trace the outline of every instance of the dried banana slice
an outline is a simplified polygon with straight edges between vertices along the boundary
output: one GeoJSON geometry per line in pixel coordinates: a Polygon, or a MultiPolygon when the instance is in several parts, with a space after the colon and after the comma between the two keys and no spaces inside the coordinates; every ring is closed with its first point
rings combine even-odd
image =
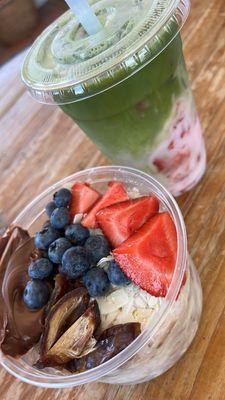
{"type": "Polygon", "coordinates": [[[63,364],[74,358],[78,356],[84,351],[85,347],[92,337],[96,329],[100,323],[100,316],[98,306],[95,300],[90,303],[88,308],[83,315],[82,315],[66,331],[51,348],[47,353],[42,362],[47,365],[58,365],[63,364]]]}
{"type": "Polygon", "coordinates": [[[41,359],[45,356],[54,344],[67,329],[84,313],[87,308],[89,301],[89,296],[85,288],[78,288],[63,296],[52,308],[47,317],[46,320],[43,334],[40,347],[40,351],[41,359]]]}
{"type": "Polygon", "coordinates": [[[75,373],[83,372],[92,368],[94,368],[110,359],[123,350],[139,335],[141,331],[139,323],[128,323],[114,326],[110,328],[103,332],[94,350],[91,352],[80,358],[77,358],[69,362],[67,366],[70,372],[77,372],[75,373]]]}

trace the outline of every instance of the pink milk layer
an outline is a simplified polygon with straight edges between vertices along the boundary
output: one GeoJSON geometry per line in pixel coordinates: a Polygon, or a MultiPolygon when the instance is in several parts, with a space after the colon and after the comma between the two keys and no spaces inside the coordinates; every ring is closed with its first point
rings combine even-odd
{"type": "Polygon", "coordinates": [[[200,123],[196,113],[191,111],[189,108],[186,100],[180,98],[176,103],[172,119],[171,117],[166,128],[169,133],[168,139],[163,141],[157,148],[151,156],[149,160],[150,164],[153,164],[156,169],[156,176],[164,183],[174,196],[177,196],[190,189],[198,182],[204,173],[206,166],[206,153],[200,123]]]}

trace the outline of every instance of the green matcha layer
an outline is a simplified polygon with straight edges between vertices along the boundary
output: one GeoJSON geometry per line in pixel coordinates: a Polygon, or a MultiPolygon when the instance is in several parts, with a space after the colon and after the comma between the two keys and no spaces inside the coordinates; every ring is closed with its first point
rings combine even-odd
{"type": "Polygon", "coordinates": [[[182,54],[182,45],[180,35],[177,35],[170,45],[153,60],[138,72],[119,84],[99,94],[84,100],[61,106],[64,112],[74,119],[78,124],[105,154],[111,159],[118,162],[116,155],[124,151],[125,153],[139,158],[147,148],[151,148],[158,133],[160,132],[169,116],[175,100],[187,88],[188,82],[182,54]]]}

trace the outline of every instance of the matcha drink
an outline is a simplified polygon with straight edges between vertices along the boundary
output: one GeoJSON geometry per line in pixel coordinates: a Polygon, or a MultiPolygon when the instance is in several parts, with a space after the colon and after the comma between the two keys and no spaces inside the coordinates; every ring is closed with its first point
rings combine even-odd
{"type": "Polygon", "coordinates": [[[32,95],[39,101],[58,104],[86,133],[112,162],[136,167],[157,176],[174,195],[178,195],[194,186],[204,173],[206,161],[204,142],[190,87],[183,57],[182,44],[179,31],[188,13],[189,2],[174,0],[106,0],[99,1],[95,0],[92,6],[102,26],[101,31],[89,36],[79,23],[73,13],[69,11],[48,28],[36,41],[28,54],[23,67],[22,76],[32,95]]]}

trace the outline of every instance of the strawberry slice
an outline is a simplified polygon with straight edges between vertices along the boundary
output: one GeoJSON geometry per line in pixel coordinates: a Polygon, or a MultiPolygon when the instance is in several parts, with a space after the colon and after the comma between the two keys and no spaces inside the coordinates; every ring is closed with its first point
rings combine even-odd
{"type": "Polygon", "coordinates": [[[73,185],[71,189],[72,197],[69,209],[70,209],[70,213],[71,221],[72,221],[75,215],[75,214],[88,212],[90,209],[96,202],[100,197],[100,194],[86,183],[85,183],[78,182],[73,185]]]}
{"type": "Polygon", "coordinates": [[[82,221],[82,225],[88,228],[95,228],[97,225],[96,220],[96,216],[97,212],[104,208],[116,203],[124,201],[129,199],[129,197],[122,183],[120,182],[111,182],[107,185],[109,186],[107,190],[103,196],[90,211],[87,215],[82,221]]]}
{"type": "Polygon", "coordinates": [[[101,210],[97,213],[96,218],[98,224],[109,241],[114,248],[119,246],[123,242],[131,236],[131,234],[138,230],[148,219],[158,212],[159,208],[159,201],[154,197],[148,196],[143,197],[118,203],[114,205],[108,207],[101,210]]]}
{"type": "Polygon", "coordinates": [[[177,238],[175,225],[168,212],[157,214],[148,220],[140,229],[113,251],[115,259],[129,279],[152,295],[159,297],[165,297],[168,289],[171,282],[175,266],[177,253],[177,238]]]}

